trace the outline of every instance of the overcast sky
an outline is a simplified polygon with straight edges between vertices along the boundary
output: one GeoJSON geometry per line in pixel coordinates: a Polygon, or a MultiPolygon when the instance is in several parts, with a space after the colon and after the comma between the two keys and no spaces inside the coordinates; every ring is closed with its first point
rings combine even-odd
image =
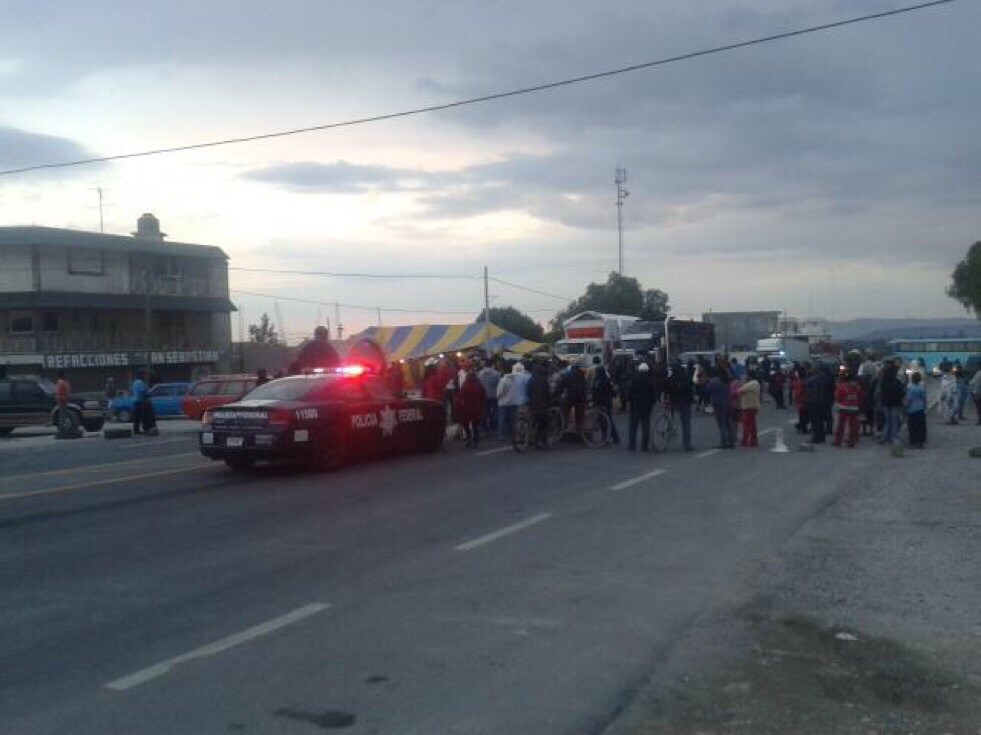
{"type": "MultiPolygon", "coordinates": [[[[964,315],[943,292],[953,266],[981,235],[981,77],[977,47],[981,5],[960,0],[936,8],[465,109],[219,148],[0,178],[0,225],[30,224],[98,230],[98,187],[104,188],[106,232],[130,233],[141,212],[153,211],[172,240],[220,245],[237,267],[478,275],[486,263],[492,275],[553,294],[574,297],[618,265],[614,169],[628,169],[630,195],[624,208],[625,273],[668,292],[679,316],[714,310],[770,309],[827,317],[964,315]]],[[[138,3],[7,0],[0,30],[0,169],[114,154],[328,123],[476,96],[652,60],[901,6],[905,0],[620,0],[614,4],[569,0],[405,0],[371,3],[307,0],[138,3]]],[[[373,307],[464,312],[457,314],[381,312],[384,324],[460,322],[478,313],[484,297],[480,280],[360,280],[231,272],[232,290],[373,307]]],[[[514,305],[545,322],[564,302],[492,282],[493,305],[514,305]]],[[[280,301],[290,333],[307,332],[334,309],[280,301]]],[[[247,324],[275,305],[270,299],[234,294],[247,324]]],[[[375,310],[340,309],[348,331],[378,322],[375,310]]]]}

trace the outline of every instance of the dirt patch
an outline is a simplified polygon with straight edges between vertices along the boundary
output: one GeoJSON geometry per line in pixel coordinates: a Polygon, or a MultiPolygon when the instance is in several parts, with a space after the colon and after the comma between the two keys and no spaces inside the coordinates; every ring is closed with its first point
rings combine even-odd
{"type": "Polygon", "coordinates": [[[863,635],[860,631],[824,627],[807,617],[770,617],[753,613],[747,620],[749,643],[744,660],[720,664],[719,670],[686,677],[668,689],[652,692],[644,713],[623,731],[632,735],[730,735],[735,734],[788,735],[880,735],[896,733],[971,735],[981,734],[981,690],[967,680],[941,671],[920,655],[888,639],[863,635]]]}

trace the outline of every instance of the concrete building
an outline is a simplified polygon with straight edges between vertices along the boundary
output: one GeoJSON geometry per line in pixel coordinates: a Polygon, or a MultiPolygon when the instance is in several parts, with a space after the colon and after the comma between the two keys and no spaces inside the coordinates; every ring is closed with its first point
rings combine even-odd
{"type": "Polygon", "coordinates": [[[780,311],[750,311],[746,312],[704,312],[702,319],[715,325],[716,346],[727,351],[755,351],[758,339],[770,337],[779,331],[780,311]]]}
{"type": "Polygon", "coordinates": [[[236,310],[229,298],[227,255],[218,247],[169,242],[152,213],[142,215],[133,237],[42,227],[0,227],[0,365],[10,372],[37,373],[52,376],[64,368],[76,389],[88,390],[102,388],[110,375],[125,386],[136,369],[149,365],[155,380],[180,380],[229,369],[231,353],[230,312],[236,310]]]}
{"type": "Polygon", "coordinates": [[[820,317],[785,317],[780,319],[779,332],[787,336],[807,336],[810,346],[815,346],[830,343],[832,339],[826,320],[820,317]]]}

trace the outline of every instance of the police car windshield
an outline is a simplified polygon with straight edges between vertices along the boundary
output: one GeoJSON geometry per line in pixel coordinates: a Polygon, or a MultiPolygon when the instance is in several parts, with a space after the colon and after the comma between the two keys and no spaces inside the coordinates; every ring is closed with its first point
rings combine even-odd
{"type": "Polygon", "coordinates": [[[279,379],[265,384],[248,393],[242,400],[251,400],[255,399],[266,400],[297,401],[303,400],[326,385],[339,379],[339,376],[332,375],[312,376],[298,376],[279,379]]]}

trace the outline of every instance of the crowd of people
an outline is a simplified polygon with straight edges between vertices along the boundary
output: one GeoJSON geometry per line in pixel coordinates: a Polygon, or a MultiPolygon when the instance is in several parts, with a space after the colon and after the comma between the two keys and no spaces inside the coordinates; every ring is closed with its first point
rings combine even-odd
{"type": "MultiPolygon", "coordinates": [[[[500,442],[511,440],[518,413],[525,406],[531,418],[535,445],[547,448],[548,412],[553,405],[562,407],[568,427],[580,427],[589,404],[611,416],[609,444],[618,445],[621,439],[612,415],[617,412],[627,414],[627,451],[651,451],[651,419],[658,405],[671,412],[679,424],[683,451],[693,451],[691,425],[693,413],[711,414],[716,421],[719,449],[759,447],[757,420],[764,396],[769,396],[777,410],[796,409],[796,430],[814,444],[855,447],[863,435],[886,446],[900,443],[904,428],[910,447],[923,448],[927,442],[927,391],[922,371],[905,371],[897,361],[876,362],[870,354],[849,353],[843,364],[828,360],[785,365],[768,359],[740,361],[720,354],[714,360],[664,361],[618,356],[606,367],[598,356],[587,370],[552,358],[508,362],[502,358],[450,357],[430,361],[425,367],[421,384],[424,397],[445,403],[450,420],[460,425],[467,447],[478,447],[482,435],[495,436],[500,442]]],[[[981,425],[981,371],[969,383],[958,366],[943,367],[938,406],[946,423],[964,422],[967,400],[973,397],[981,425]]],[[[393,387],[402,392],[401,369],[390,371],[393,387]]]]}

